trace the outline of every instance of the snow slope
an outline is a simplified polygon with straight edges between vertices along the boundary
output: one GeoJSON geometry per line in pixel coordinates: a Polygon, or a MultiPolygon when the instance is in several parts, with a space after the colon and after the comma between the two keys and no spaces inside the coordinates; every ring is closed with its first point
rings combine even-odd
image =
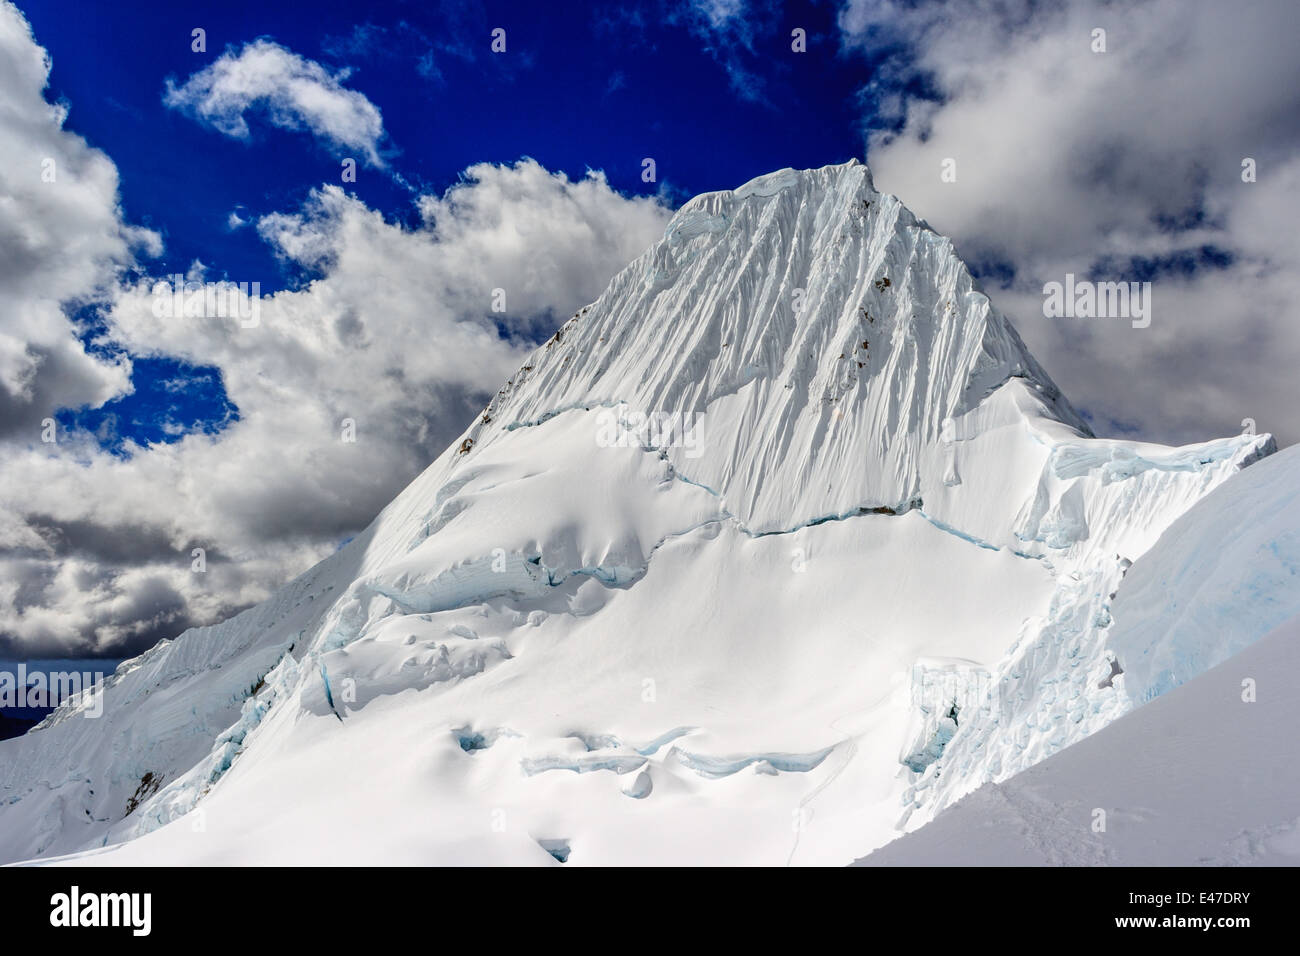
{"type": "Polygon", "coordinates": [[[923,828],[900,838],[858,861],[867,866],[1103,865],[1174,866],[1300,865],[1300,764],[1282,757],[1294,750],[1291,726],[1295,687],[1300,680],[1300,617],[1294,617],[1248,649],[1082,741],[1003,782],[987,784],[956,803],[923,828]],[[1256,681],[1257,700],[1243,701],[1243,679],[1256,681]]]}
{"type": "Polygon", "coordinates": [[[943,239],[871,183],[866,167],[853,163],[809,171],[785,170],[685,204],[660,239],[528,359],[472,426],[351,543],[264,604],[215,627],[195,629],[122,666],[104,691],[104,717],[89,721],[67,706],[28,736],[0,743],[0,860],[42,859],[90,851],[90,862],[840,863],[921,823],[984,780],[1003,779],[1103,726],[1132,705],[1109,683],[1109,597],[1126,569],[1191,505],[1273,448],[1269,436],[1236,436],[1178,449],[1094,438],[943,239]]]}
{"type": "Polygon", "coordinates": [[[1180,517],[1126,575],[1115,598],[1107,645],[1124,670],[1112,682],[1132,707],[1151,702],[1060,753],[999,784],[988,784],[961,800],[920,830],[896,840],[860,861],[866,865],[1033,865],[1050,864],[1195,865],[1300,865],[1300,766],[1285,757],[1293,750],[1291,716],[1295,688],[1300,685],[1300,445],[1271,456],[1208,495],[1180,517]],[[1105,830],[1093,829],[1096,809],[1105,810],[1105,830]]]}
{"type": "Polygon", "coordinates": [[[1300,448],[1291,447],[1260,463],[1207,497],[1174,522],[1148,554],[1134,565],[1118,592],[1108,647],[1124,668],[1123,691],[1135,705],[1149,701],[1240,652],[1269,631],[1300,614],[1300,448]]]}

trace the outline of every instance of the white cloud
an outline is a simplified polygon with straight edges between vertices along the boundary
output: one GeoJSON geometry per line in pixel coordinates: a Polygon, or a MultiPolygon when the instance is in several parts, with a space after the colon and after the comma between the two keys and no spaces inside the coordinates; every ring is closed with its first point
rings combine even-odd
{"type": "Polygon", "coordinates": [[[705,49],[727,73],[732,90],[742,99],[754,103],[766,103],[764,79],[744,63],[755,56],[755,32],[761,23],[766,24],[777,18],[769,3],[752,3],[748,0],[681,0],[669,11],[669,21],[681,20],[704,45],[705,49]]]}
{"type": "MultiPolygon", "coordinates": [[[[355,533],[461,431],[529,350],[527,336],[555,325],[600,293],[610,276],[661,234],[670,212],[651,198],[623,198],[596,172],[574,182],[527,159],[511,166],[476,165],[447,193],[418,197],[419,226],[396,225],[336,187],[321,188],[298,210],[257,219],[258,232],[304,279],[302,286],[260,299],[260,324],[245,329],[237,319],[158,317],[153,312],[153,278],[125,279],[138,251],[160,252],[157,237],[123,223],[117,199],[117,171],[110,160],[61,128],[63,112],[43,99],[48,62],[15,8],[0,0],[0,83],[9,95],[0,125],[0,373],[9,432],[0,432],[0,654],[138,650],[193,623],[212,622],[261,599],[355,533]],[[135,356],[166,356],[216,368],[240,418],[214,436],[195,433],[116,458],[86,434],[63,434],[55,446],[39,442],[40,419],[70,405],[98,404],[130,388],[130,367],[85,353],[60,303],[94,297],[106,302],[107,335],[135,356]],[[41,160],[47,154],[58,161],[57,183],[41,183],[41,160]],[[207,572],[191,572],[191,548],[206,548],[207,572]],[[505,289],[508,313],[491,312],[492,289],[505,289]],[[356,443],[341,441],[342,418],[356,420],[356,443]]],[[[190,274],[201,279],[206,266],[195,262],[190,274]]]]}
{"type": "Polygon", "coordinates": [[[100,404],[128,387],[130,365],[88,354],[78,338],[68,310],[92,299],[113,284],[118,274],[133,261],[137,251],[158,251],[158,237],[148,231],[125,226],[120,220],[117,171],[109,159],[63,128],[66,110],[43,99],[51,62],[33,41],[28,23],[13,5],[0,1],[0,89],[5,90],[3,119],[0,123],[0,181],[0,437],[35,440],[55,398],[68,405],[100,404]]]}
{"type": "Polygon", "coordinates": [[[350,72],[345,70],[332,74],[317,62],[305,58],[267,39],[258,39],[236,52],[231,50],[178,86],[168,79],[164,102],[170,107],[184,111],[230,137],[249,139],[248,113],[258,113],[276,127],[309,131],[327,144],[340,157],[354,152],[370,166],[384,167],[379,148],[384,135],[381,111],[361,93],[342,86],[350,72]]]}
{"type": "Polygon", "coordinates": [[[725,29],[737,21],[742,21],[747,11],[747,5],[745,0],[692,0],[690,5],[713,29],[725,29]]]}
{"type": "Polygon", "coordinates": [[[1293,10],[1281,3],[1154,0],[1123,5],[1091,0],[1049,5],[1020,0],[917,4],[875,1],[850,3],[840,16],[846,44],[884,51],[890,43],[905,43],[908,57],[887,62],[867,97],[879,114],[893,111],[906,122],[901,132],[874,134],[867,154],[878,186],[897,194],[976,263],[1010,263],[1017,273],[1009,288],[990,290],[1073,401],[1093,411],[1103,434],[1116,422],[1137,425],[1151,438],[1184,441],[1232,432],[1248,416],[1287,443],[1300,439],[1293,385],[1300,335],[1292,317],[1300,288],[1300,257],[1293,224],[1300,205],[1300,61],[1294,54],[1293,10]],[[1200,257],[1204,245],[1231,255],[1229,268],[1158,272],[1154,289],[1154,318],[1150,329],[1137,330],[1119,322],[1049,320],[1042,317],[1042,283],[1099,268],[1108,279],[1132,278],[1132,257],[1157,262],[1200,257]],[[928,75],[942,96],[939,102],[901,97],[895,91],[913,73],[928,75]],[[1258,160],[1258,183],[1241,182],[1243,157],[1258,160]],[[956,160],[957,181],[941,181],[941,162],[956,160]],[[1106,30],[1106,53],[1092,52],[1095,28],[1106,30]]]}
{"type": "Polygon", "coordinates": [[[476,166],[447,194],[421,198],[424,223],[414,230],[395,225],[336,187],[324,187],[297,213],[263,217],[258,230],[284,258],[320,276],[300,289],[264,297],[257,328],[242,328],[237,319],[160,318],[154,314],[150,279],[120,290],[108,320],[110,336],[136,355],[166,355],[217,367],[241,418],[214,438],[195,434],[118,459],[87,443],[60,447],[57,456],[35,448],[15,448],[0,466],[0,509],[8,514],[16,547],[0,557],[1,577],[22,583],[22,593],[0,608],[0,633],[27,645],[83,649],[82,642],[144,644],[255,601],[356,532],[458,434],[530,349],[517,335],[535,323],[554,324],[597,295],[612,274],[662,232],[668,212],[649,199],[624,199],[596,173],[576,183],[526,160],[510,167],[476,166]],[[191,574],[189,552],[194,546],[208,549],[208,573],[191,574]],[[494,315],[489,308],[494,287],[506,290],[508,315],[494,315]],[[356,421],[356,443],[341,441],[342,419],[356,421]],[[136,540],[136,550],[118,554],[123,539],[136,540]],[[506,323],[504,339],[493,319],[506,323]]]}

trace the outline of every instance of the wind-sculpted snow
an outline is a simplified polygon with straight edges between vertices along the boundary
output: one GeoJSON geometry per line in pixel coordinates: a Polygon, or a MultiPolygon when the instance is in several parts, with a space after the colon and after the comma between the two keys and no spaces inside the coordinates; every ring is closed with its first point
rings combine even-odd
{"type": "Polygon", "coordinates": [[[792,773],[806,773],[816,769],[834,749],[829,747],[809,754],[764,753],[724,756],[717,756],[694,754],[680,748],[675,748],[675,756],[683,764],[701,776],[711,779],[726,777],[752,767],[758,772],[772,774],[781,772],[792,773]]]}
{"type": "Polygon", "coordinates": [[[1033,502],[1021,513],[1016,533],[1023,540],[1041,542],[1054,551],[1065,551],[1077,559],[1092,551],[1135,555],[1148,549],[1173,516],[1184,511],[1229,475],[1275,450],[1271,437],[1246,435],[1173,449],[1136,442],[1091,439],[1085,442],[1063,442],[1055,445],[1045,464],[1033,502]]]}
{"type": "Polygon", "coordinates": [[[1146,584],[1130,631],[1111,596],[1177,518],[1273,447],[1268,436],[1240,436],[1177,449],[1093,437],[942,238],[873,186],[865,167],[780,172],[687,202],[658,241],[528,359],[466,432],[347,546],[262,605],[215,627],[191,630],[118,668],[97,721],[66,707],[29,736],[0,743],[0,860],[94,851],[84,862],[521,863],[542,864],[843,862],[918,825],[983,781],[1004,779],[1093,732],[1132,706],[1128,656],[1158,690],[1231,653],[1241,643],[1160,632],[1159,583],[1146,584]]]}
{"type": "MultiPolygon", "coordinates": [[[[862,858],[861,865],[947,866],[1062,865],[1185,866],[1300,865],[1300,812],[1294,796],[1300,791],[1300,765],[1286,757],[1293,745],[1293,690],[1300,667],[1300,618],[1293,616],[1242,652],[1021,774],[970,793],[925,827],[862,858]],[[1258,682],[1258,699],[1243,699],[1243,679],[1258,682]]],[[[1262,533],[1263,520],[1250,524],[1250,533],[1262,533]]],[[[1229,629],[1237,635],[1255,632],[1249,627],[1229,629]]]]}
{"type": "MultiPolygon", "coordinates": [[[[1125,691],[1133,678],[1110,680],[1114,660],[1126,666],[1108,638],[1113,620],[1112,600],[1134,558],[1146,553],[1177,517],[1226,479],[1273,449],[1270,437],[1244,436],[1175,449],[1096,439],[1056,444],[1046,461],[1037,490],[1017,521],[1017,536],[1035,546],[1055,570],[1057,584],[1046,618],[1028,620],[1000,663],[984,701],[972,708],[943,751],[943,759],[926,765],[905,794],[905,822],[917,808],[924,808],[920,821],[983,782],[1005,779],[1101,728],[1132,707],[1125,691]]],[[[1149,615],[1165,624],[1174,613],[1167,589],[1148,597],[1149,615]]],[[[1181,627],[1172,634],[1163,629],[1167,648],[1190,648],[1195,639],[1181,627]]],[[[1188,672],[1199,673],[1226,655],[1196,660],[1188,672]]],[[[1219,550],[1208,539],[1200,542],[1208,553],[1219,550]]],[[[1240,488],[1246,474],[1232,483],[1240,488]]]]}
{"type": "Polygon", "coordinates": [[[1300,449],[1292,447],[1252,467],[1228,485],[1204,497],[1173,523],[1157,543],[1130,569],[1114,601],[1114,621],[1106,645],[1124,669],[1122,690],[1133,706],[1151,700],[1226,660],[1300,613],[1300,449]]]}
{"type": "Polygon", "coordinates": [[[865,503],[891,505],[921,492],[936,478],[927,466],[947,419],[962,416],[1014,376],[1079,434],[1089,433],[953,252],[951,242],[915,219],[895,197],[875,192],[866,166],[853,164],[800,173],[785,169],[736,191],[705,194],[688,202],[669,225],[663,240],[616,277],[600,299],[573,317],[520,371],[488,408],[490,422],[470,429],[468,460],[516,423],[541,421],[554,409],[624,403],[641,410],[707,414],[704,455],[688,463],[680,449],[668,450],[673,464],[725,497],[734,515],[754,530],[786,527],[865,503]]]}

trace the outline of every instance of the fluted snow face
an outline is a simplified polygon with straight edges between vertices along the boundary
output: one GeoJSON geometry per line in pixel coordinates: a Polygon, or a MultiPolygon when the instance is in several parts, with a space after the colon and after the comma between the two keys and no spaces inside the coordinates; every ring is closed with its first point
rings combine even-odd
{"type": "Polygon", "coordinates": [[[961,418],[1010,377],[1022,377],[1062,422],[1088,433],[1005,319],[976,287],[948,240],[918,221],[895,197],[875,191],[867,167],[854,163],[806,171],[782,170],[730,191],[699,195],[679,211],[658,243],[616,277],[601,298],[566,323],[489,407],[492,426],[469,434],[479,443],[512,426],[577,406],[623,404],[625,414],[703,414],[694,455],[673,447],[668,454],[683,475],[720,493],[734,514],[754,531],[780,530],[857,506],[904,508],[942,465],[929,460],[944,435],[944,420],[961,418]]]}

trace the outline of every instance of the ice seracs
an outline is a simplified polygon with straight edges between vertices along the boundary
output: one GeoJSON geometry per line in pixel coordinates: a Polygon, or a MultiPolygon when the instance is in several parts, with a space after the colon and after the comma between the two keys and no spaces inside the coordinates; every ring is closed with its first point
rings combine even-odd
{"type": "Polygon", "coordinates": [[[943,238],[874,186],[866,167],[853,163],[805,171],[785,170],[688,202],[656,242],[534,352],[463,434],[348,545],[261,605],[215,627],[194,629],[126,664],[105,684],[103,719],[88,722],[66,707],[29,736],[0,743],[0,858],[25,860],[108,847],[85,862],[841,863],[920,825],[981,782],[1005,778],[1098,729],[1127,709],[1122,675],[1099,687],[1112,668],[1110,598],[1123,574],[1185,510],[1273,447],[1268,436],[1238,436],[1180,449],[1094,438],[943,238]],[[694,423],[694,436],[641,424],[668,420],[694,423]],[[635,441],[600,441],[612,417],[635,441]],[[128,806],[146,773],[158,789],[128,806]]]}
{"type": "Polygon", "coordinates": [[[865,865],[1244,865],[1300,865],[1300,814],[1293,795],[1300,790],[1300,768],[1288,758],[1292,745],[1293,690],[1300,670],[1300,590],[1295,586],[1300,560],[1300,449],[1292,447],[1255,465],[1194,503],[1132,566],[1117,587],[1104,640],[1107,652],[1125,668],[1113,678],[1115,721],[1017,775],[999,776],[960,799],[926,826],[862,859],[865,865]]]}

